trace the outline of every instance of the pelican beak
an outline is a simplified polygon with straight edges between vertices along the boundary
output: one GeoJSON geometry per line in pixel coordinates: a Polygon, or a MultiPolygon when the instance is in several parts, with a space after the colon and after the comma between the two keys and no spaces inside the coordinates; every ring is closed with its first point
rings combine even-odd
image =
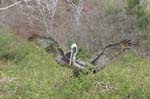
{"type": "Polygon", "coordinates": [[[69,65],[72,66],[73,58],[74,54],[72,48],[71,50],[71,54],[70,58],[69,65]]]}

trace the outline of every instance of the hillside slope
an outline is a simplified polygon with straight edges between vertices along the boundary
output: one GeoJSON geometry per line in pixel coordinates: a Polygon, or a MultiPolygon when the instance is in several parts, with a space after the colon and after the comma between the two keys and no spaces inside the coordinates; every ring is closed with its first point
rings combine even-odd
{"type": "Polygon", "coordinates": [[[121,56],[120,59],[116,60],[106,68],[100,72],[96,74],[82,75],[78,78],[73,78],[70,69],[62,67],[55,63],[52,57],[46,53],[43,49],[38,48],[35,44],[28,42],[24,40],[19,41],[15,41],[10,34],[3,31],[1,31],[0,35],[0,99],[58,99],[149,99],[150,97],[150,71],[149,73],[150,67],[150,58],[142,58],[135,55],[131,53],[127,55],[121,56]]]}

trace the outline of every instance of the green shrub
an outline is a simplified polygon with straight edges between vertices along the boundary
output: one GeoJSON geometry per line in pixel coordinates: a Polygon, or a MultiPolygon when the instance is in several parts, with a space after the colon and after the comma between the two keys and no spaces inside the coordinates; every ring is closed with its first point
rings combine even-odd
{"type": "Polygon", "coordinates": [[[144,7],[139,5],[140,0],[128,0],[128,5],[129,11],[130,9],[135,16],[136,16],[138,25],[141,30],[146,30],[148,25],[150,24],[150,14],[147,12],[146,12],[144,7]]]}
{"type": "Polygon", "coordinates": [[[6,61],[12,61],[16,63],[17,63],[24,59],[32,49],[31,45],[29,42],[28,45],[26,40],[22,40],[17,42],[13,39],[13,36],[9,33],[2,31],[0,33],[1,37],[0,35],[0,47],[1,45],[0,50],[0,59],[6,61]]]}
{"type": "MultiPolygon", "coordinates": [[[[14,63],[14,59],[10,60],[8,63],[0,63],[0,67],[5,67],[0,69],[0,79],[4,77],[5,78],[20,78],[10,83],[0,83],[0,99],[124,99],[128,98],[137,99],[149,99],[150,95],[150,87],[149,89],[150,83],[149,81],[150,77],[150,71],[149,73],[150,68],[149,63],[150,65],[150,58],[141,58],[133,54],[127,54],[119,58],[120,59],[113,62],[103,70],[96,74],[82,75],[78,78],[71,77],[71,73],[70,69],[62,67],[55,62],[51,56],[51,55],[47,54],[44,50],[40,48],[36,48],[34,44],[23,41],[16,43],[15,48],[14,47],[8,50],[4,49],[10,47],[13,42],[12,41],[11,37],[5,35],[4,33],[5,37],[0,37],[0,44],[3,45],[3,50],[0,46],[0,54],[4,54],[8,51],[10,56],[16,58],[18,64],[14,63]],[[17,54],[20,58],[17,59],[17,54]],[[21,58],[21,61],[17,60],[21,58]]],[[[1,58],[0,61],[1,62],[1,58]]]]}
{"type": "Polygon", "coordinates": [[[148,31],[143,32],[145,33],[144,36],[146,43],[145,41],[146,44],[145,49],[148,53],[150,50],[150,31],[146,30],[148,31]]]}
{"type": "Polygon", "coordinates": [[[143,7],[137,7],[136,12],[137,19],[138,21],[138,25],[140,29],[145,30],[147,29],[147,27],[150,23],[150,14],[146,12],[145,11],[143,7]]]}
{"type": "Polygon", "coordinates": [[[78,55],[77,57],[80,58],[85,59],[90,58],[90,54],[87,49],[83,48],[79,48],[78,55]]]}
{"type": "Polygon", "coordinates": [[[128,8],[130,8],[130,9],[135,7],[135,6],[139,4],[140,0],[127,0],[128,8]]]}

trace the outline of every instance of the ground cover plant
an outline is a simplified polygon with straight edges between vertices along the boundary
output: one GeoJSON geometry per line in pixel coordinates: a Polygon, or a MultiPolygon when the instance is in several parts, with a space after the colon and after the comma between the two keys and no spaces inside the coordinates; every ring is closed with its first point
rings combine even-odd
{"type": "Polygon", "coordinates": [[[21,40],[16,42],[9,33],[2,31],[1,30],[0,45],[0,98],[3,99],[61,99],[149,99],[150,97],[150,74],[149,72],[150,68],[149,63],[150,65],[150,58],[140,57],[133,53],[132,52],[128,54],[122,56],[109,65],[103,70],[96,74],[83,75],[81,74],[79,78],[72,77],[70,69],[59,66],[53,59],[52,56],[47,54],[43,49],[39,48],[33,43],[28,42],[25,40],[21,40]]]}

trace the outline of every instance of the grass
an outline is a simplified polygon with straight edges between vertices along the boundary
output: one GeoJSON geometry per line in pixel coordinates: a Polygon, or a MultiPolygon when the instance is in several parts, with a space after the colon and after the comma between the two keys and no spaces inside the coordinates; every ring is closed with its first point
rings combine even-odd
{"type": "Polygon", "coordinates": [[[12,35],[1,30],[0,35],[0,75],[0,79],[5,78],[19,78],[11,82],[4,82],[0,81],[0,99],[150,99],[150,58],[142,58],[135,55],[131,53],[127,55],[120,57],[120,59],[116,60],[100,72],[96,74],[82,75],[78,78],[71,77],[71,70],[60,66],[53,60],[52,56],[47,54],[43,49],[36,47],[36,45],[28,42],[24,40],[17,42],[12,39],[12,35]]]}

